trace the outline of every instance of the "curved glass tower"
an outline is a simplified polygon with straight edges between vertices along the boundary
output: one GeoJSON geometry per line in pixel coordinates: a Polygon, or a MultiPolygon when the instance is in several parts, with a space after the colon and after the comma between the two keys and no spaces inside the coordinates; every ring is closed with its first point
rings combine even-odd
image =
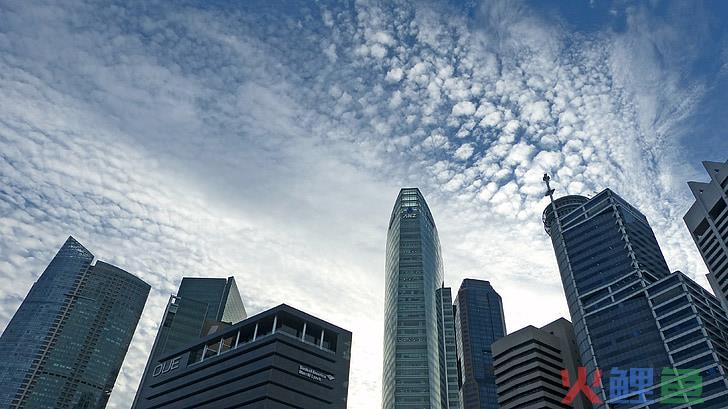
{"type": "MultiPolygon", "coordinates": [[[[452,355],[443,350],[452,346],[450,342],[441,342],[440,337],[443,333],[443,311],[450,315],[452,307],[448,305],[446,309],[438,308],[438,299],[443,281],[443,271],[439,239],[434,220],[421,192],[416,188],[404,188],[399,193],[390,218],[387,238],[386,259],[383,394],[382,409],[440,409],[455,406],[448,403],[449,389],[453,387],[449,379],[456,380],[456,376],[450,376],[448,368],[452,355]]],[[[452,319],[448,316],[446,321],[452,326],[452,319]]]]}

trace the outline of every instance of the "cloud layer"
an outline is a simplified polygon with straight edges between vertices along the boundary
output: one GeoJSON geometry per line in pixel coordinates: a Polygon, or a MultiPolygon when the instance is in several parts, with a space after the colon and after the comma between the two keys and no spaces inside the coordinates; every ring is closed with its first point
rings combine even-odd
{"type": "Polygon", "coordinates": [[[256,313],[284,301],[354,331],[350,408],[363,409],[378,405],[380,389],[384,244],[389,211],[400,186],[421,186],[433,210],[443,245],[447,283],[456,288],[464,277],[489,279],[504,298],[508,329],[545,323],[567,313],[550,244],[539,222],[544,205],[542,173],[552,173],[558,194],[588,194],[611,186],[649,217],[671,266],[703,279],[704,268],[680,219],[689,204],[685,180],[700,176],[686,159],[684,124],[710,89],[710,78],[685,78],[678,58],[685,27],[673,24],[677,11],[657,19],[649,8],[614,7],[624,25],[588,31],[574,29],[566,19],[509,1],[466,6],[435,2],[421,5],[366,2],[335,4],[250,2],[234,6],[148,2],[143,4],[75,2],[72,6],[8,1],[0,4],[0,228],[0,328],[7,323],[31,285],[68,234],[73,234],[99,257],[142,277],[154,288],[108,406],[122,409],[133,396],[168,295],[175,290],[182,276],[236,276],[248,310],[256,313]]]}

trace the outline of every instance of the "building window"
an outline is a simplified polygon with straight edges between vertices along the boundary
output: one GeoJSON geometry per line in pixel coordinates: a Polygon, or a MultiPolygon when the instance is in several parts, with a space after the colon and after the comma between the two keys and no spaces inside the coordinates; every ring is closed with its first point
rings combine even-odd
{"type": "Polygon", "coordinates": [[[202,346],[201,346],[191,351],[189,356],[188,363],[188,364],[192,364],[197,363],[202,361],[204,347],[202,346]]]}
{"type": "Polygon", "coordinates": [[[220,344],[220,339],[216,339],[208,343],[207,346],[203,360],[218,355],[220,344]]]}
{"type": "Polygon", "coordinates": [[[238,333],[234,331],[234,333],[228,335],[224,337],[223,336],[222,342],[220,345],[220,352],[221,354],[226,352],[235,347],[236,338],[238,333]]]}
{"type": "Polygon", "coordinates": [[[709,213],[711,217],[713,220],[717,220],[718,217],[723,211],[726,207],[726,205],[725,201],[721,198],[720,198],[710,211],[709,213]]]}
{"type": "Polygon", "coordinates": [[[304,322],[300,319],[296,319],[286,314],[282,313],[278,316],[276,332],[281,332],[297,338],[301,338],[303,333],[304,322]]]}

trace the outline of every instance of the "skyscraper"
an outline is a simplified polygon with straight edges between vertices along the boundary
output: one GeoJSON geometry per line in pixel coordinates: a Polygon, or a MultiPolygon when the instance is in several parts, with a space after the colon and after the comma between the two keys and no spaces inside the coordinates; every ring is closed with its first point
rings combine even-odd
{"type": "Polygon", "coordinates": [[[715,294],[721,301],[724,307],[728,311],[728,173],[728,161],[724,163],[706,161],[702,162],[710,177],[710,182],[689,182],[688,184],[696,200],[683,218],[709,270],[708,280],[715,294]]]}
{"type": "MultiPolygon", "coordinates": [[[[724,408],[728,390],[726,371],[725,337],[728,333],[728,322],[716,299],[680,272],[670,274],[653,232],[644,215],[611,190],[607,189],[590,199],[580,196],[566,196],[552,201],[543,214],[544,227],[552,240],[574,328],[581,359],[587,369],[589,379],[593,379],[598,369],[603,372],[603,385],[610,385],[611,371],[634,368],[652,368],[658,375],[663,368],[698,369],[703,382],[702,398],[706,402],[698,408],[724,408]]],[[[598,408],[661,407],[663,386],[676,380],[660,378],[653,386],[627,395],[613,396],[604,388],[599,392],[604,404],[594,404],[598,408]],[[657,404],[631,403],[614,403],[620,400],[658,399],[657,404]]],[[[554,194],[549,186],[548,195],[554,194]]],[[[680,408],[694,407],[686,404],[680,408]]]]}
{"type": "Polygon", "coordinates": [[[454,312],[451,288],[443,287],[436,291],[436,296],[438,312],[439,337],[440,341],[441,390],[442,404],[442,408],[459,408],[457,360],[457,354],[456,337],[454,319],[454,312]]]}
{"type": "MultiPolygon", "coordinates": [[[[496,341],[492,345],[499,404],[496,408],[505,409],[537,408],[542,409],[560,409],[566,407],[561,401],[569,393],[562,383],[561,371],[565,369],[569,372],[571,379],[576,379],[578,370],[581,365],[578,355],[572,324],[567,320],[561,318],[541,328],[527,326],[496,341]]],[[[576,397],[570,406],[579,409],[592,408],[589,402],[583,394],[576,397]]]]}
{"type": "MultiPolygon", "coordinates": [[[[244,320],[247,316],[242,299],[233,277],[226,278],[199,278],[183,277],[177,295],[171,295],[165,311],[140,384],[142,384],[158,358],[180,349],[219,329],[244,320]]],[[[138,400],[139,390],[134,401],[138,400]]]]}
{"type": "Polygon", "coordinates": [[[92,265],[95,256],[70,236],[33,286],[0,338],[0,408],[104,408],[107,402],[148,296],[150,286],[136,277],[112,265],[99,261],[92,265]]]}
{"type": "Polygon", "coordinates": [[[455,368],[449,361],[455,356],[442,346],[450,342],[448,334],[450,324],[446,323],[453,308],[448,303],[448,291],[442,292],[443,270],[438,234],[431,212],[418,188],[405,188],[400,191],[389,221],[386,252],[384,352],[382,409],[444,409],[455,405],[449,390],[455,377],[448,374],[448,368],[455,368]]]}
{"type": "Polygon", "coordinates": [[[157,339],[150,355],[150,360],[174,350],[181,348],[207,334],[209,327],[220,323],[231,324],[241,321],[247,317],[243,302],[233,277],[226,278],[199,278],[183,277],[177,295],[172,295],[166,309],[158,332],[157,339]]]}
{"type": "Polygon", "coordinates": [[[498,409],[495,376],[493,370],[493,357],[491,345],[506,334],[506,330],[501,297],[492,287],[488,281],[469,279],[465,279],[460,286],[455,302],[455,323],[457,338],[458,371],[459,375],[459,400],[462,409],[498,409]]]}

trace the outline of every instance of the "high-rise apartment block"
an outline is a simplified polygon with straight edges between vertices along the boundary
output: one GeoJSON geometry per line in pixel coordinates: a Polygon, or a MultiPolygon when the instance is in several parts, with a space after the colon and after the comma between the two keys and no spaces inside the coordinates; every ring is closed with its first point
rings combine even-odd
{"type": "Polygon", "coordinates": [[[457,346],[459,382],[459,401],[462,409],[497,409],[498,405],[491,344],[506,335],[506,330],[501,297],[492,287],[488,281],[469,279],[465,279],[459,288],[455,302],[455,324],[457,337],[457,346]]]}
{"type": "Polygon", "coordinates": [[[69,408],[104,408],[108,400],[139,320],[150,289],[149,285],[118,267],[99,261],[92,265],[94,255],[73,238],[69,237],[33,286],[0,338],[0,408],[69,408]]]}
{"type": "Polygon", "coordinates": [[[141,386],[133,409],[170,409],[187,408],[206,409],[229,408],[263,409],[286,408],[317,409],[346,409],[347,402],[352,333],[286,305],[280,305],[208,336],[169,354],[156,358],[152,363],[152,370],[141,386]]]}
{"type": "MultiPolygon", "coordinates": [[[[652,368],[658,375],[662,369],[689,369],[700,373],[703,403],[698,408],[724,408],[728,393],[728,379],[725,374],[728,355],[725,345],[728,328],[725,313],[719,309],[718,300],[682,273],[670,273],[654,234],[645,216],[608,188],[590,199],[582,196],[566,196],[552,201],[543,214],[544,227],[552,240],[573,324],[580,356],[591,380],[600,369],[605,386],[598,392],[603,403],[593,405],[598,408],[660,408],[666,383],[682,382],[676,379],[662,378],[649,388],[640,388],[632,393],[613,397],[609,388],[611,376],[626,368],[652,368]],[[640,402],[648,396],[656,401],[652,404],[619,402],[640,402]]],[[[694,407],[687,403],[680,408],[694,407]]],[[[691,401],[685,392],[685,402],[691,401]]]]}
{"type": "Polygon", "coordinates": [[[453,350],[448,346],[453,340],[451,336],[452,308],[448,303],[449,290],[443,292],[443,270],[440,246],[436,225],[426,202],[418,188],[405,188],[400,191],[390,218],[386,243],[383,391],[382,409],[455,409],[457,402],[455,398],[457,376],[450,372],[455,367],[453,350]]]}
{"type": "Polygon", "coordinates": [[[710,182],[689,182],[688,184],[696,200],[683,218],[709,270],[708,280],[715,294],[721,301],[726,311],[728,311],[728,161],[724,163],[703,161],[703,164],[710,177],[710,182]]]}
{"type": "Polygon", "coordinates": [[[541,328],[529,326],[508,335],[498,340],[492,345],[498,394],[498,407],[502,409],[561,409],[565,407],[572,407],[578,409],[587,409],[592,407],[583,394],[579,394],[573,402],[568,406],[561,402],[569,391],[563,386],[561,371],[567,370],[571,379],[577,379],[578,369],[581,365],[578,355],[573,328],[569,321],[561,318],[541,328]]]}

